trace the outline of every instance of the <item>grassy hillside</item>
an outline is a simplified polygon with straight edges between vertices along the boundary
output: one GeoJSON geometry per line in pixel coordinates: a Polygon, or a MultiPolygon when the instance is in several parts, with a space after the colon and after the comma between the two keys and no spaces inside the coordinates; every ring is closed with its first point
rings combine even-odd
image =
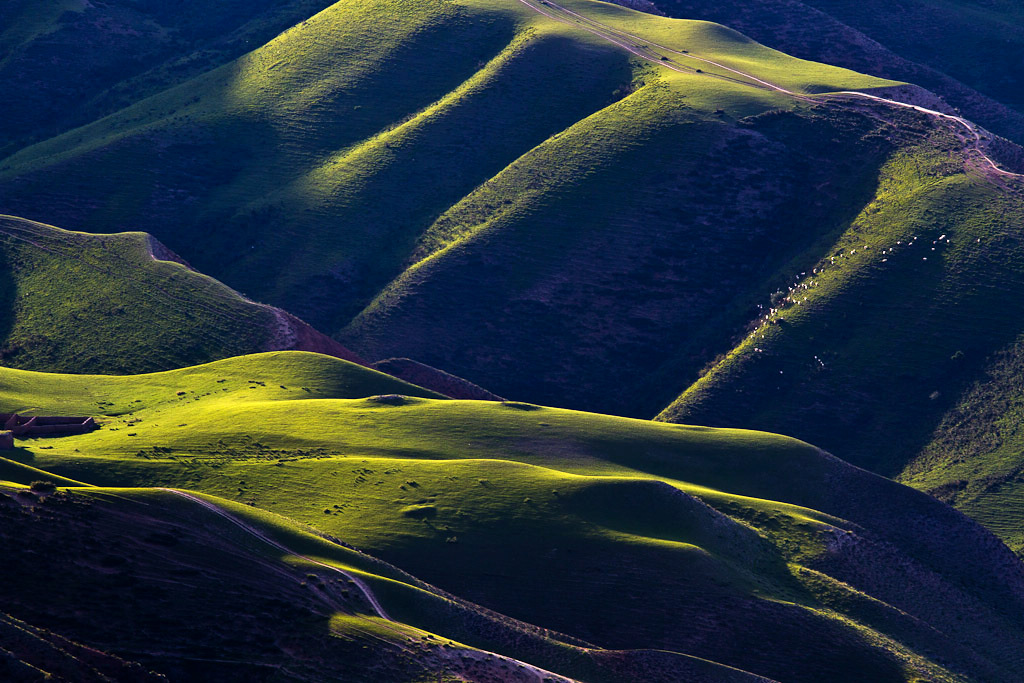
{"type": "Polygon", "coordinates": [[[1020,390],[1005,369],[1022,330],[1020,300],[1024,287],[1024,269],[1018,246],[1024,213],[1024,199],[1016,181],[997,182],[950,159],[942,137],[893,158],[884,169],[877,196],[840,236],[792,263],[790,281],[764,300],[760,318],[751,322],[743,338],[660,415],[660,420],[765,429],[812,441],[853,463],[936,492],[988,524],[1019,550],[1020,538],[1012,523],[995,523],[994,519],[1018,507],[1015,494],[999,485],[1019,467],[1019,451],[1007,447],[1002,438],[1020,390]]]}
{"type": "Polygon", "coordinates": [[[13,370],[1,370],[3,411],[31,405],[38,412],[104,412],[102,430],[85,436],[23,441],[10,458],[68,478],[103,486],[165,486],[202,491],[301,521],[374,554],[448,591],[523,621],[614,650],[662,650],[693,655],[780,680],[864,680],[959,679],[1012,680],[1017,667],[1024,575],[1018,562],[992,535],[931,498],[847,465],[804,443],[763,433],[682,427],[520,404],[366,395],[405,393],[388,377],[336,360],[300,352],[240,358],[178,371],[132,377],[49,376],[13,370]]]}
{"type": "Polygon", "coordinates": [[[874,0],[853,3],[842,0],[659,0],[656,6],[670,16],[722,22],[770,46],[799,57],[829,63],[886,78],[911,82],[937,92],[971,119],[1019,142],[1024,141],[1024,70],[1024,42],[1018,29],[1024,19],[1023,6],[1011,0],[913,0],[897,3],[874,0]]]}
{"type": "MultiPolygon", "coordinates": [[[[552,20],[519,3],[478,0],[444,3],[367,1],[335,5],[242,58],[80,129],[25,150],[0,163],[0,198],[24,215],[92,232],[144,226],[199,269],[260,300],[284,306],[321,329],[336,331],[371,360],[404,356],[442,368],[503,396],[647,416],[667,403],[681,385],[647,387],[661,364],[679,356],[694,373],[721,342],[722,329],[742,325],[743,317],[724,303],[762,290],[769,276],[822,227],[840,223],[860,209],[889,146],[870,120],[819,110],[704,63],[663,55],[685,73],[660,69],[579,27],[552,20]],[[710,280],[724,283],[712,297],[702,295],[710,280]],[[808,211],[804,198],[827,187],[808,211]],[[741,262],[752,250],[766,254],[753,263],[741,262]],[[466,288],[482,278],[492,286],[466,288]],[[599,313],[588,301],[607,302],[599,313]]],[[[613,26],[770,78],[789,88],[812,92],[891,85],[852,72],[787,58],[718,25],[656,18],[601,3],[572,4],[613,26]]]]}
{"type": "Polygon", "coordinates": [[[352,359],[356,356],[283,311],[248,301],[229,288],[172,260],[177,258],[145,233],[124,233],[104,236],[72,232],[13,217],[0,217],[0,364],[45,371],[125,373],[167,369],[246,353],[285,348],[319,350],[352,359]]]}
{"type": "Polygon", "coordinates": [[[6,0],[0,8],[0,79],[5,85],[5,98],[0,103],[0,119],[5,122],[0,134],[0,157],[21,147],[101,117],[145,97],[238,57],[286,28],[311,16],[328,4],[328,0],[223,0],[213,3],[202,0],[187,0],[171,5],[153,0],[108,0],[99,4],[76,0],[6,0]]]}

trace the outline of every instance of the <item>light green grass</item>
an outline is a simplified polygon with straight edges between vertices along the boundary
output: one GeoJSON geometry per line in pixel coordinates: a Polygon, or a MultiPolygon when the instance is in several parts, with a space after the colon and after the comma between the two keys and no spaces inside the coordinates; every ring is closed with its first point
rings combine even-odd
{"type": "Polygon", "coordinates": [[[68,231],[13,217],[0,216],[0,262],[4,263],[0,289],[0,362],[7,366],[66,372],[137,372],[171,368],[270,348],[277,325],[273,310],[244,299],[229,288],[178,263],[153,259],[150,236],[140,232],[101,236],[68,231]]]}
{"type": "MultiPolygon", "coordinates": [[[[880,590],[874,579],[861,584],[875,599],[872,610],[806,575],[803,566],[829,570],[835,539],[880,534],[896,543],[922,543],[876,519],[871,507],[887,497],[907,514],[921,504],[912,492],[851,468],[798,441],[763,433],[676,426],[511,403],[438,400],[411,396],[402,400],[365,398],[372,394],[418,393],[408,385],[336,359],[294,352],[243,357],[183,370],[130,377],[43,375],[13,370],[0,370],[0,409],[100,414],[101,430],[87,435],[22,441],[13,458],[57,475],[100,486],[166,486],[196,490],[238,502],[226,507],[262,524],[272,512],[340,537],[435,584],[514,617],[619,648],[652,647],[680,651],[692,646],[678,625],[709,611],[728,621],[741,609],[760,615],[741,626],[770,648],[792,648],[799,633],[818,633],[807,666],[842,677],[839,659],[851,657],[881,679],[904,680],[903,668],[937,646],[892,610],[908,598],[880,590]],[[868,646],[880,632],[888,640],[881,651],[868,646]],[[652,600],[672,607],[652,611],[652,600]]],[[[717,645],[699,652],[707,658],[770,675],[778,673],[754,647],[717,645]]],[[[374,585],[423,620],[435,609],[418,602],[407,579],[386,572],[374,585]]],[[[313,557],[333,557],[315,538],[280,534],[285,544],[313,557]]],[[[940,573],[961,571],[926,547],[930,540],[911,552],[940,573]]],[[[990,613],[988,598],[959,592],[955,602],[990,613]]],[[[917,602],[899,605],[929,619],[944,619],[917,602]]],[[[341,561],[369,575],[381,572],[353,556],[341,561]]],[[[872,558],[882,550],[865,537],[858,542],[872,558]]],[[[1001,658],[1001,644],[985,646],[988,656],[1001,658]]],[[[974,625],[956,631],[971,640],[974,625]]],[[[1013,622],[991,615],[1012,632],[1013,622]]],[[[872,572],[889,572],[872,562],[872,572]]]]}

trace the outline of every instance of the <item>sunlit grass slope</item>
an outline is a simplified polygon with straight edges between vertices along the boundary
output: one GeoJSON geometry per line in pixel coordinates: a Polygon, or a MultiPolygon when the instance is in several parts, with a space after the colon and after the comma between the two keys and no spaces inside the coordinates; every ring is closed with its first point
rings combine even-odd
{"type": "MultiPolygon", "coordinates": [[[[738,291],[757,286],[802,236],[851,214],[885,153],[885,140],[867,136],[864,122],[811,117],[809,105],[757,88],[705,64],[681,74],[654,66],[574,25],[553,21],[517,2],[482,0],[451,2],[361,0],[337,4],[236,61],[80,129],[31,147],[0,163],[0,199],[26,216],[89,232],[145,227],[199,269],[256,298],[283,306],[324,330],[337,331],[370,306],[343,334],[375,358],[411,357],[453,372],[503,395],[523,395],[525,377],[548,376],[552,383],[525,398],[639,415],[653,415],[679,388],[636,389],[670,356],[700,357],[720,326],[711,322],[694,331],[738,291]],[[693,281],[725,280],[716,298],[700,301],[672,280],[685,271],[693,281]],[[795,133],[773,134],[755,117],[779,110],[793,111],[795,133]],[[545,343],[529,328],[549,319],[573,319],[563,335],[545,343]],[[690,266],[695,245],[708,239],[722,252],[697,271],[690,266]],[[840,200],[823,199],[807,212],[802,199],[828,181],[840,200]],[[611,364],[619,375],[573,388],[567,377],[596,376],[611,364]],[[614,317],[595,321],[585,307],[601,296],[614,317]],[[483,314],[492,319],[492,339],[468,334],[483,314]],[[740,264],[737,257],[752,250],[766,254],[764,263],[740,264]],[[427,273],[436,275],[438,293],[419,291],[427,273]],[[620,398],[605,389],[626,382],[635,387],[620,398]],[[493,280],[493,286],[466,288],[465,280],[493,280]],[[565,281],[575,282],[578,296],[559,290],[565,281]],[[466,261],[473,272],[444,274],[466,261]],[[751,236],[737,243],[732,228],[751,236]]],[[[886,86],[890,82],[787,57],[713,23],[664,20],[593,1],[571,6],[646,39],[716,60],[805,92],[886,86]]]]}
{"type": "Polygon", "coordinates": [[[101,236],[67,231],[14,217],[0,215],[0,364],[45,371],[121,373],[168,369],[241,354],[298,344],[295,334],[301,323],[270,307],[248,301],[224,285],[177,262],[158,259],[175,258],[147,234],[135,232],[101,236]]]}
{"type": "Polygon", "coordinates": [[[514,403],[437,400],[377,395],[411,393],[391,379],[322,355],[281,353],[230,360],[180,371],[132,377],[50,376],[12,370],[0,371],[0,410],[101,414],[102,429],[89,435],[24,442],[9,458],[65,477],[102,486],[166,486],[203,491],[304,522],[372,553],[448,591],[519,619],[615,650],[657,649],[692,655],[783,680],[912,680],[922,671],[935,680],[955,680],[955,674],[1011,681],[1018,662],[1024,579],[1013,555],[983,529],[928,497],[852,467],[804,443],[763,433],[674,426],[514,403]]]}

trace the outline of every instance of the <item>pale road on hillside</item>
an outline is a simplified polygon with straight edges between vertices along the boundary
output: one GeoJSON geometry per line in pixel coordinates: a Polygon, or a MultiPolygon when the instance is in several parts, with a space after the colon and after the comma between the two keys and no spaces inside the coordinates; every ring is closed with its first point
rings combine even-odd
{"type": "MultiPolygon", "coordinates": [[[[364,598],[372,608],[376,616],[387,621],[394,621],[381,606],[367,584],[357,577],[339,568],[292,551],[263,532],[241,520],[222,508],[193,494],[170,488],[160,487],[159,490],[182,497],[198,504],[230,522],[261,541],[287,554],[331,571],[339,573],[358,587],[364,598]]],[[[534,675],[538,681],[546,681],[552,683],[579,683],[574,680],[546,670],[514,658],[478,648],[472,648],[481,654],[512,663],[520,667],[526,672],[534,675]]]]}
{"type": "MultiPolygon", "coordinates": [[[[714,61],[662,45],[633,34],[613,28],[548,0],[517,0],[522,4],[550,19],[580,28],[649,62],[680,73],[696,73],[696,68],[678,66],[656,52],[652,48],[675,55],[679,58],[691,59],[727,71],[748,81],[729,79],[749,86],[769,89],[806,102],[823,104],[822,100],[797,93],[744,72],[714,61]]],[[[862,98],[898,107],[907,108],[938,118],[952,121],[967,128],[974,137],[973,149],[997,175],[1024,179],[1024,174],[1007,171],[999,167],[982,149],[983,138],[976,125],[961,117],[912,104],[855,91],[843,91],[829,95],[862,98]]],[[[710,77],[727,78],[717,74],[702,73],[710,77]]]]}

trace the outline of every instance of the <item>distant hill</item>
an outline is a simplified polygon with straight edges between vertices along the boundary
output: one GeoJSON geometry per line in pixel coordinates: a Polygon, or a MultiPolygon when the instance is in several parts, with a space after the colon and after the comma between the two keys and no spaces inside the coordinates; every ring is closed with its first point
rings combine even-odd
{"type": "Polygon", "coordinates": [[[960,108],[966,117],[1018,142],[1024,142],[1024,38],[1019,30],[1024,21],[1024,6],[1013,0],[909,0],[898,2],[871,0],[852,2],[841,0],[657,0],[656,9],[674,17],[717,21],[736,29],[769,46],[795,56],[841,66],[885,78],[915,83],[944,97],[952,105],[960,108]]]}
{"type": "MultiPolygon", "coordinates": [[[[132,487],[191,489],[237,502],[204,499],[270,534],[294,553],[354,568],[393,619],[369,633],[407,633],[401,622],[582,680],[637,680],[629,658],[655,666],[655,650],[691,655],[780,681],[961,679],[1013,681],[1021,664],[1018,644],[1024,630],[1024,568],[992,534],[930,497],[848,465],[805,443],[764,433],[683,427],[506,402],[441,401],[411,396],[391,378],[337,359],[295,351],[244,357],[171,372],[125,377],[51,375],[0,369],[0,409],[98,414],[102,429],[82,436],[21,441],[8,457],[63,477],[117,489],[69,489],[67,502],[40,505],[35,539],[66,539],[69,520],[92,518],[89,535],[67,551],[106,561],[97,570],[80,561],[62,585],[77,586],[95,602],[63,632],[75,639],[104,600],[108,573],[138,591],[152,610],[179,594],[175,583],[153,595],[145,541],[158,531],[181,539],[170,551],[153,541],[176,567],[189,553],[202,552],[198,573],[180,574],[186,585],[226,584],[260,598],[245,600],[245,611],[267,609],[269,595],[288,596],[275,623],[291,623],[337,590],[328,573],[292,557],[295,579],[257,563],[242,585],[231,583],[240,559],[232,547],[280,558],[279,550],[243,541],[246,533],[179,496],[172,508],[181,520],[162,520],[170,493],[142,493],[132,487]],[[333,551],[260,510],[275,512],[347,541],[447,591],[547,631],[499,621],[488,627],[477,613],[376,577],[420,585],[336,547],[333,551]],[[586,673],[605,653],[624,667],[616,677],[586,673]],[[121,545],[101,546],[111,513],[121,545]],[[96,511],[72,503],[83,496],[95,500],[96,511]]],[[[271,661],[284,641],[257,621],[219,622],[209,636],[230,644],[240,667],[271,661]]],[[[322,651],[328,620],[311,623],[300,652],[322,651]]],[[[61,625],[62,601],[54,596],[36,619],[46,629],[61,625]]],[[[158,619],[134,634],[133,653],[145,652],[164,622],[158,619]]],[[[123,622],[114,610],[97,642],[117,642],[123,622]]],[[[134,659],[148,666],[177,661],[173,650],[134,659]]],[[[663,662],[666,680],[677,680],[684,663],[663,662]]],[[[174,620],[187,620],[196,603],[176,604],[174,620]]],[[[338,625],[364,631],[371,625],[336,616],[338,625]]],[[[409,665],[432,661],[429,647],[407,661],[409,665]]],[[[185,629],[173,629],[175,642],[191,645],[185,629]]],[[[39,475],[7,468],[22,483],[39,475]]],[[[201,608],[196,624],[223,611],[201,608]]],[[[366,605],[330,611],[369,614],[366,605]]],[[[342,604],[360,599],[350,583],[342,604]]]]}

